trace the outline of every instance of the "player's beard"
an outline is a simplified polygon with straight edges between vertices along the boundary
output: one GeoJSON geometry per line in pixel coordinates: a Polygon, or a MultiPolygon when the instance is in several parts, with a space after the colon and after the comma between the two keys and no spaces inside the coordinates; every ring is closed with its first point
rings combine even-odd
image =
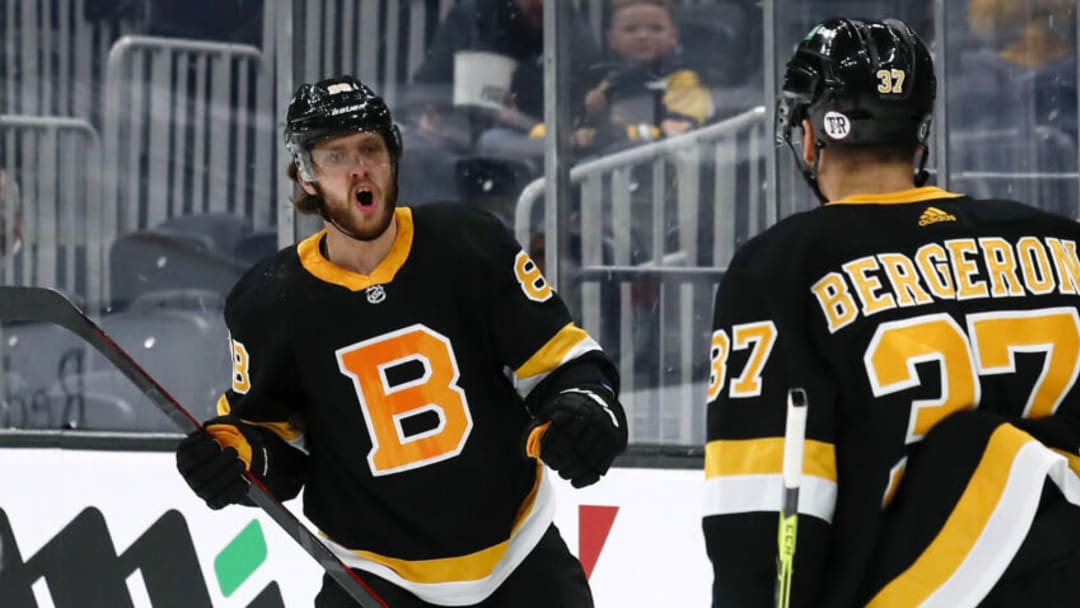
{"type": "Polygon", "coordinates": [[[397,192],[397,186],[396,179],[391,179],[382,199],[376,216],[373,221],[369,221],[362,224],[355,219],[355,201],[351,198],[347,200],[336,200],[321,189],[317,183],[312,184],[321,198],[322,197],[330,220],[333,225],[351,238],[362,241],[372,241],[383,235],[390,225],[396,208],[397,192]]]}

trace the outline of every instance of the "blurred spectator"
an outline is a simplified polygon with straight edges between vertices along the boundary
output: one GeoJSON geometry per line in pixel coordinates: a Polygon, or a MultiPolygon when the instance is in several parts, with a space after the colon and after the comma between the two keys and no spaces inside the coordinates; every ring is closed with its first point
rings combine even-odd
{"type": "Polygon", "coordinates": [[[679,45],[679,34],[666,0],[612,0],[610,24],[607,31],[608,48],[615,61],[600,82],[585,95],[584,102],[588,116],[587,125],[575,131],[573,138],[576,146],[602,148],[614,143],[630,141],[651,141],[664,136],[676,135],[703,124],[713,112],[711,96],[696,72],[686,67],[679,45]]]}
{"type": "Polygon", "coordinates": [[[954,55],[949,68],[958,76],[950,90],[950,170],[966,192],[988,196],[1029,200],[1044,210],[1070,217],[1076,217],[1076,179],[1068,176],[1077,170],[1077,83],[1075,2],[1059,0],[969,0],[966,6],[967,41],[960,52],[954,55]]]}
{"type": "Polygon", "coordinates": [[[968,21],[971,31],[981,39],[1000,49],[999,54],[1005,60],[1017,65],[1028,67],[1040,67],[1069,57],[1073,50],[1075,34],[1075,23],[1072,16],[1075,10],[1075,3],[1071,0],[1037,0],[1021,2],[1014,0],[972,0],[968,8],[968,21]]]}
{"type": "Polygon", "coordinates": [[[1077,82],[1075,1],[1069,0],[969,0],[967,16],[969,31],[982,47],[965,55],[960,71],[963,81],[959,88],[969,104],[985,108],[987,99],[1005,96],[1004,103],[993,104],[989,112],[957,112],[960,127],[976,121],[975,126],[994,128],[1013,127],[1028,130],[1037,126],[1055,127],[1075,138],[1077,127],[1077,82]],[[987,123],[977,124],[980,117],[987,123]]]}
{"type": "MultiPolygon", "coordinates": [[[[496,126],[525,134],[542,120],[544,104],[543,55],[543,0],[464,0],[453,6],[440,26],[422,64],[414,75],[415,89],[421,92],[419,100],[412,101],[425,107],[419,119],[420,130],[438,135],[445,135],[454,129],[447,116],[452,107],[451,96],[454,83],[455,55],[462,51],[483,51],[504,56],[516,64],[500,111],[485,114],[479,125],[473,124],[469,135],[478,134],[487,127],[496,126]]],[[[581,99],[591,83],[589,71],[600,58],[594,38],[584,19],[573,19],[571,33],[573,56],[571,83],[574,99],[581,99]]]]}

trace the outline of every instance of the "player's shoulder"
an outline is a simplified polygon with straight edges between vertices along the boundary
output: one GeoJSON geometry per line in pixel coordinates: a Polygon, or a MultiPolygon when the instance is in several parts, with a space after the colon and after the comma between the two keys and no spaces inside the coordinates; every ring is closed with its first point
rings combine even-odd
{"type": "Polygon", "coordinates": [[[1019,201],[1007,199],[981,199],[965,198],[964,203],[964,211],[984,224],[999,223],[1014,225],[1021,222],[1029,224],[1034,227],[1042,226],[1080,233],[1080,225],[1073,219],[1041,209],[1019,201]]]}
{"type": "Polygon", "coordinates": [[[454,202],[438,202],[410,208],[414,224],[418,227],[430,228],[445,232],[450,229],[483,230],[489,230],[501,225],[498,219],[492,214],[471,205],[454,202]]]}
{"type": "Polygon", "coordinates": [[[728,267],[728,272],[739,272],[772,274],[776,269],[785,267],[795,260],[801,259],[811,252],[815,242],[826,232],[838,232],[842,230],[820,207],[811,210],[798,212],[786,217],[763,232],[751,238],[740,246],[728,267]]]}
{"type": "Polygon", "coordinates": [[[434,203],[412,208],[412,214],[416,243],[425,247],[434,245],[447,254],[466,255],[482,254],[495,244],[511,239],[509,229],[495,216],[481,209],[461,203],[434,203]]]}
{"type": "Polygon", "coordinates": [[[234,314],[248,314],[267,309],[277,309],[284,296],[290,292],[290,288],[301,276],[301,266],[296,245],[290,245],[256,263],[243,274],[230,291],[226,299],[226,312],[234,314]]]}

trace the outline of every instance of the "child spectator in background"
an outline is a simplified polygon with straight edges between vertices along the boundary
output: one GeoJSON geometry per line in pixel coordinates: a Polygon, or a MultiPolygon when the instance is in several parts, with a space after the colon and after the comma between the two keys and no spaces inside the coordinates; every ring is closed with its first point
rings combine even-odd
{"type": "Polygon", "coordinates": [[[686,67],[679,49],[678,31],[666,0],[612,0],[610,23],[607,33],[608,48],[615,60],[602,80],[586,94],[584,102],[587,114],[584,124],[573,133],[575,146],[599,149],[625,142],[643,142],[679,134],[702,125],[712,115],[713,107],[710,92],[702,85],[698,73],[686,67]]]}

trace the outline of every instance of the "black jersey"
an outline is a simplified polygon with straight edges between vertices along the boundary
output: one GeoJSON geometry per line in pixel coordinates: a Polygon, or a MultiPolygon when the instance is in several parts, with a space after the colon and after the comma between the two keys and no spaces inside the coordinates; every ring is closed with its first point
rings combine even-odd
{"type": "Polygon", "coordinates": [[[988,589],[1004,569],[1026,530],[1022,513],[1033,513],[1050,467],[1069,463],[1023,432],[996,434],[978,446],[986,466],[972,466],[947,508],[927,508],[942,515],[933,536],[903,540],[918,544],[910,562],[878,589],[858,590],[875,553],[891,550],[875,545],[881,521],[902,482],[906,464],[930,429],[953,413],[978,408],[1013,419],[1078,416],[1080,359],[1080,224],[1011,201],[978,200],[928,187],[885,195],[849,198],[788,218],[742,248],[731,263],[717,293],[710,357],[706,456],[707,502],[704,526],[708,551],[714,566],[715,606],[769,605],[776,576],[777,518],[783,492],[780,478],[788,389],[804,387],[809,403],[792,599],[797,606],[972,605],[959,599],[958,590],[988,589]],[[1011,545],[995,535],[1004,520],[1018,532],[1011,545]],[[1021,457],[1027,449],[1046,457],[1034,460],[1021,457]],[[1034,492],[1017,480],[1038,479],[1034,492]]]}
{"type": "Polygon", "coordinates": [[[541,464],[522,455],[523,432],[531,419],[523,401],[547,375],[570,360],[600,356],[599,345],[573,324],[566,308],[545,281],[538,267],[494,218],[455,204],[396,210],[397,236],[388,257],[369,275],[354,274],[330,263],[319,250],[325,230],[255,266],[241,279],[228,298],[225,312],[234,358],[232,385],[218,409],[269,429],[309,450],[309,469],[304,498],[304,513],[330,538],[332,548],[352,567],[368,570],[435,604],[462,605],[481,601],[514,569],[550,526],[554,506],[541,464]]]}

